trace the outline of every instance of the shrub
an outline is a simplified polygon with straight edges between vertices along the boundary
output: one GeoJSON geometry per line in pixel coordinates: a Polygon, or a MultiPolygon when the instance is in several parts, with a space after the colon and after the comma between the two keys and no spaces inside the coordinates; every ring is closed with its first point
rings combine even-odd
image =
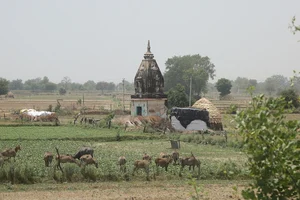
{"type": "Polygon", "coordinates": [[[227,111],[228,114],[236,114],[237,112],[237,107],[238,109],[237,105],[233,104],[231,104],[227,111]]]}
{"type": "Polygon", "coordinates": [[[300,147],[300,140],[296,140],[297,131],[300,127],[300,123],[297,120],[291,121],[286,120],[284,115],[285,111],[285,108],[290,107],[291,102],[287,103],[284,98],[280,98],[266,99],[263,94],[260,96],[252,98],[251,107],[239,113],[236,118],[238,128],[242,136],[245,143],[244,149],[248,155],[248,160],[247,165],[254,182],[250,187],[242,191],[242,195],[246,199],[299,199],[300,195],[300,155],[299,151],[300,147]]]}
{"type": "Polygon", "coordinates": [[[280,94],[285,100],[287,102],[291,101],[293,106],[296,108],[297,108],[300,106],[299,99],[298,100],[299,96],[296,94],[295,90],[291,89],[285,89],[287,90],[282,90],[284,91],[280,92],[280,94]]]}

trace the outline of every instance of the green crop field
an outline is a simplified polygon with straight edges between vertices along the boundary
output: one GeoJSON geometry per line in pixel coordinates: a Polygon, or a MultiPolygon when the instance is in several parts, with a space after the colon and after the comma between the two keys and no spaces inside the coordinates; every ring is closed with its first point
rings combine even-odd
{"type": "MultiPolygon", "coordinates": [[[[21,145],[21,151],[17,152],[16,161],[7,161],[0,170],[1,182],[7,182],[11,181],[10,169],[14,167],[14,181],[17,183],[39,183],[57,181],[80,182],[89,180],[98,181],[144,180],[146,177],[143,170],[138,171],[136,175],[132,177],[133,166],[133,162],[142,158],[145,152],[154,158],[158,157],[160,152],[172,153],[170,142],[166,135],[154,134],[147,134],[140,132],[124,132],[112,129],[104,129],[76,126],[29,126],[7,127],[2,126],[0,129],[0,149],[4,149],[21,145]],[[51,167],[45,168],[43,158],[44,152],[49,151],[56,154],[55,147],[59,149],[60,154],[75,154],[81,146],[90,146],[94,148],[95,159],[99,162],[99,169],[92,166],[81,168],[74,164],[61,164],[64,170],[64,174],[55,169],[55,160],[51,167]],[[125,156],[127,159],[127,171],[125,174],[121,173],[116,162],[119,156],[125,156]],[[119,135],[117,142],[117,132],[119,135]]],[[[245,155],[238,150],[230,148],[223,148],[219,146],[203,145],[181,142],[180,157],[189,156],[192,151],[194,155],[201,160],[201,169],[200,178],[209,180],[220,179],[242,179],[248,176],[243,166],[246,159],[245,155]]],[[[190,172],[187,167],[183,171],[183,177],[179,177],[180,165],[170,165],[167,173],[161,167],[158,172],[153,161],[150,168],[150,180],[178,180],[187,178],[190,174],[196,175],[197,170],[190,172]]]]}

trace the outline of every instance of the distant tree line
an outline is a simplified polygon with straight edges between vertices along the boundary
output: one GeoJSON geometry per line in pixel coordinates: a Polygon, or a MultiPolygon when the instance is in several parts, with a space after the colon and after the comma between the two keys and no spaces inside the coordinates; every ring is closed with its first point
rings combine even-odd
{"type": "MultiPolygon", "coordinates": [[[[68,91],[76,91],[80,90],[93,91],[100,90],[102,93],[107,92],[112,92],[118,90],[123,90],[123,82],[116,84],[112,82],[108,82],[102,81],[96,82],[92,80],[88,80],[88,81],[82,84],[80,83],[72,82],[69,77],[65,77],[58,83],[51,82],[47,76],[42,77],[44,78],[37,77],[39,78],[31,79],[24,81],[22,79],[18,79],[10,81],[4,78],[0,78],[0,95],[7,94],[8,91],[17,90],[28,90],[34,92],[59,92],[60,94],[64,94],[68,91]]],[[[124,87],[125,91],[134,91],[134,84],[124,80],[124,87]]]]}

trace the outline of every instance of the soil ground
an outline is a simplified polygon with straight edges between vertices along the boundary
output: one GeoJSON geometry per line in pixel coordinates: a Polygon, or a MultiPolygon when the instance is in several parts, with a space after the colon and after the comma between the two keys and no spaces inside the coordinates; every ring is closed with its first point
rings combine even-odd
{"type": "MultiPolygon", "coordinates": [[[[67,199],[78,200],[92,200],[96,199],[111,200],[155,200],[192,199],[192,195],[196,194],[192,186],[184,183],[171,183],[167,181],[162,182],[141,182],[137,183],[125,182],[113,183],[109,182],[105,183],[74,183],[52,184],[37,184],[30,186],[18,185],[10,186],[6,185],[10,190],[3,191],[3,186],[0,193],[0,200],[37,200],[41,199],[54,200],[63,200],[67,199]]],[[[198,185],[200,192],[200,199],[223,200],[236,199],[240,199],[240,191],[247,183],[231,183],[227,181],[221,182],[219,183],[205,183],[198,185]],[[238,193],[233,190],[234,185],[239,189],[238,193]]]]}

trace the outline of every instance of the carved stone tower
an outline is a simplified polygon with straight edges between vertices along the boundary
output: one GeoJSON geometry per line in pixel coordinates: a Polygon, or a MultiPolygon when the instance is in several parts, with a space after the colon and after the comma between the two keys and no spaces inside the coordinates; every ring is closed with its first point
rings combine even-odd
{"type": "Polygon", "coordinates": [[[135,94],[131,96],[131,113],[133,116],[140,115],[144,116],[155,115],[162,117],[166,117],[166,112],[167,110],[165,104],[167,99],[167,95],[163,93],[164,85],[164,79],[156,61],[152,53],[151,52],[150,41],[148,41],[147,51],[144,55],[144,58],[141,63],[136,74],[134,81],[135,90],[135,94]]]}

